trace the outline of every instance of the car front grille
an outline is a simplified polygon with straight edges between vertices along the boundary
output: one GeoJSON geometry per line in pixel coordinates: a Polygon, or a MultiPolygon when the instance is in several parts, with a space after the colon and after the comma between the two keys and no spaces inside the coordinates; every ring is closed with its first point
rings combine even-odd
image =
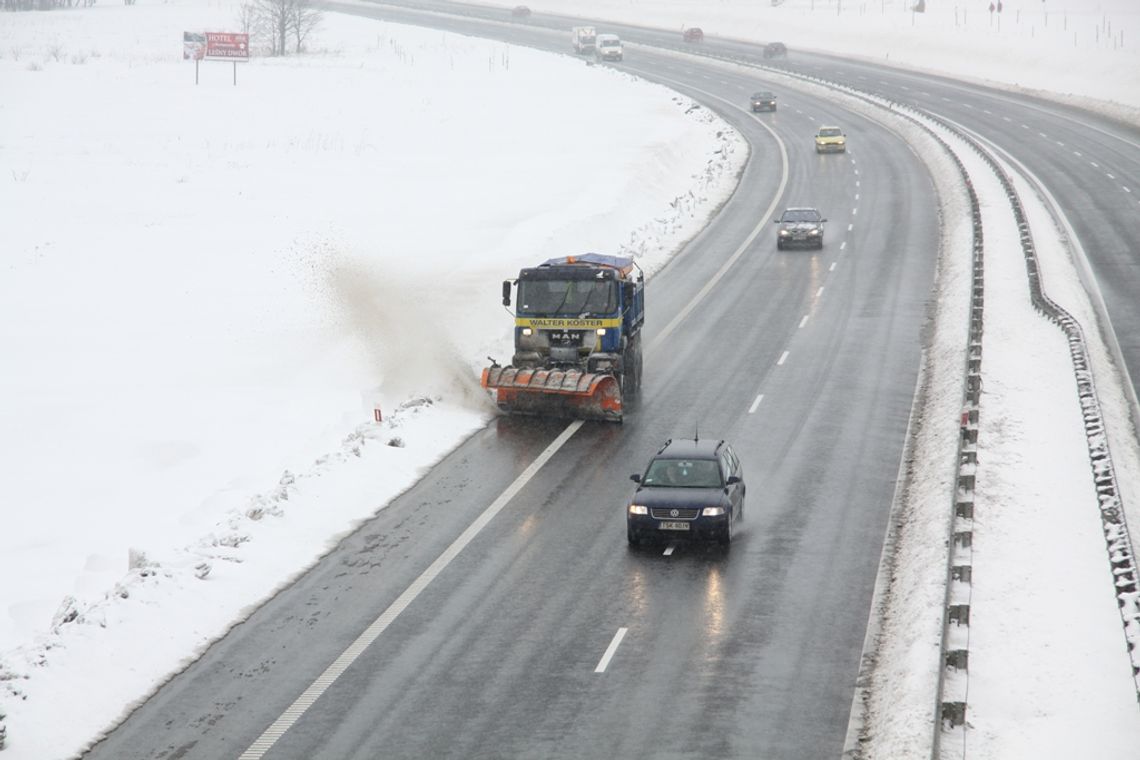
{"type": "Polygon", "coordinates": [[[650,513],[653,518],[664,520],[691,520],[696,518],[700,511],[698,508],[651,508],[650,513]]]}

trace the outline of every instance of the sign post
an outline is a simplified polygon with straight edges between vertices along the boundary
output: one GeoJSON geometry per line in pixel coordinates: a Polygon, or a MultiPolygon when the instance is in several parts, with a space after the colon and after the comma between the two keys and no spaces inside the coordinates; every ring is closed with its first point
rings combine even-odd
{"type": "Polygon", "coordinates": [[[249,35],[245,33],[193,32],[183,32],[183,59],[195,61],[195,85],[199,83],[199,60],[228,61],[233,62],[233,85],[237,84],[237,62],[249,62],[249,35]]]}
{"type": "Polygon", "coordinates": [[[237,78],[236,76],[237,62],[249,62],[249,35],[244,33],[224,33],[206,32],[206,48],[205,59],[210,60],[227,60],[233,62],[233,83],[236,87],[237,78]]]}
{"type": "Polygon", "coordinates": [[[183,60],[194,60],[195,64],[195,84],[199,84],[199,63],[205,54],[206,46],[206,38],[204,34],[195,32],[184,32],[183,39],[183,60]]]}

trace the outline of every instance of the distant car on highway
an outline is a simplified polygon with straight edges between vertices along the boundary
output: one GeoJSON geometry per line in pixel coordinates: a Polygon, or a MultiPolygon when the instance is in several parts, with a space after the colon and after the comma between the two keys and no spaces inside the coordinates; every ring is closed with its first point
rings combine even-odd
{"type": "Polygon", "coordinates": [[[833,153],[846,151],[846,144],[845,135],[839,127],[833,126],[821,126],[818,131],[815,137],[815,149],[817,153],[833,153]]]}
{"type": "Polygon", "coordinates": [[[763,52],[763,57],[767,59],[778,58],[783,58],[787,56],[787,48],[782,42],[771,42],[766,45],[763,52]]]}
{"type": "Polygon", "coordinates": [[[774,222],[780,226],[777,235],[777,248],[781,250],[795,246],[822,249],[824,236],[824,224],[827,220],[823,218],[817,209],[809,207],[792,207],[784,210],[780,217],[774,222]]]}
{"type": "Polygon", "coordinates": [[[686,42],[702,42],[704,37],[703,30],[698,27],[689,27],[683,31],[683,40],[686,42]]]}
{"type": "Polygon", "coordinates": [[[600,34],[596,36],[595,47],[595,56],[597,60],[616,61],[623,61],[623,47],[620,38],[614,34],[600,34]]]}
{"type": "Polygon", "coordinates": [[[710,539],[726,545],[734,538],[736,524],[743,519],[745,488],[743,467],[732,446],[723,440],[685,439],[670,439],[653,456],[644,473],[630,476],[638,486],[627,507],[627,539],[632,547],[644,541],[666,538],[710,539]]]}
{"type": "Polygon", "coordinates": [[[528,6],[522,5],[512,7],[511,12],[512,17],[521,18],[528,18],[531,14],[531,10],[528,6]]]}
{"type": "Polygon", "coordinates": [[[760,91],[752,94],[750,100],[752,112],[767,111],[777,112],[776,94],[768,91],[760,91]]]}

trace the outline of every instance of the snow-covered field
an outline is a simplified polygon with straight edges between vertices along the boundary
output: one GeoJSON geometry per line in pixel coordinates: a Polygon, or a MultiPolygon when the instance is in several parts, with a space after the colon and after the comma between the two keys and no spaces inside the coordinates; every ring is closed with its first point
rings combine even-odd
{"type": "Polygon", "coordinates": [[[0,599],[0,676],[12,757],[59,757],[74,751],[171,670],[404,488],[494,413],[476,379],[485,355],[510,356],[509,337],[497,285],[523,265],[581,250],[637,251],[649,273],[703,224],[708,212],[731,191],[748,148],[722,122],[669,91],[611,70],[478,39],[328,15],[310,55],[242,64],[234,87],[230,63],[202,63],[197,87],[192,63],[181,61],[183,30],[234,28],[234,3],[141,1],[137,4],[0,16],[0,206],[4,277],[0,278],[0,455],[5,504],[0,560],[0,599]]]}
{"type": "MultiPolygon", "coordinates": [[[[56,758],[74,753],[148,690],[410,483],[492,414],[474,373],[488,354],[504,357],[511,349],[496,284],[524,264],[575,251],[635,252],[648,273],[657,270],[730,191],[748,149],[723,123],[668,91],[614,71],[508,45],[328,14],[307,55],[240,65],[204,63],[196,86],[193,65],[180,60],[183,30],[235,29],[236,5],[228,0],[140,0],[138,5],[0,15],[0,307],[0,457],[4,497],[0,553],[0,587],[0,705],[12,758],[56,758]]],[[[989,60],[1007,81],[1140,108],[1140,66],[1132,47],[1085,46],[1078,28],[1072,54],[1029,55],[1019,45],[1044,45],[1044,24],[1017,29],[1041,10],[1038,2],[1006,2],[1001,30],[980,26],[971,5],[967,36],[940,7],[914,17],[897,4],[790,0],[780,7],[691,0],[533,0],[531,7],[741,36],[740,14],[756,12],[756,39],[771,39],[769,13],[781,12],[779,34],[791,47],[812,31],[822,47],[904,62],[972,77],[989,60]],[[900,44],[899,17],[918,29],[941,18],[937,39],[970,38],[970,56],[922,41],[900,44]]],[[[1123,0],[1049,2],[1050,24],[1112,19],[1113,33],[1138,32],[1134,5],[1123,0]]],[[[1117,714],[1125,709],[1108,689],[1085,706],[1117,714]]],[[[1130,724],[1104,745],[1140,746],[1140,731],[1130,724]]],[[[1018,718],[1006,703],[990,714],[995,725],[1018,718]]],[[[1092,641],[1108,635],[1102,626],[1078,627],[1092,641]]],[[[1096,586],[1100,569],[1076,575],[1096,586]]]]}

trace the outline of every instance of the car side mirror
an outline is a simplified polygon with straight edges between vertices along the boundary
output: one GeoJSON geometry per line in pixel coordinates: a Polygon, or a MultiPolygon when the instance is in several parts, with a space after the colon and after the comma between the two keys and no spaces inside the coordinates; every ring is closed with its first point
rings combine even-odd
{"type": "Polygon", "coordinates": [[[641,475],[639,474],[633,474],[629,477],[632,481],[640,484],[641,482],[641,475]]]}
{"type": "Polygon", "coordinates": [[[822,218],[824,219],[821,219],[821,223],[824,223],[828,221],[826,218],[822,218]]]}
{"type": "Polygon", "coordinates": [[[734,475],[733,476],[729,476],[726,482],[727,485],[732,485],[741,482],[741,477],[734,475]]]}

